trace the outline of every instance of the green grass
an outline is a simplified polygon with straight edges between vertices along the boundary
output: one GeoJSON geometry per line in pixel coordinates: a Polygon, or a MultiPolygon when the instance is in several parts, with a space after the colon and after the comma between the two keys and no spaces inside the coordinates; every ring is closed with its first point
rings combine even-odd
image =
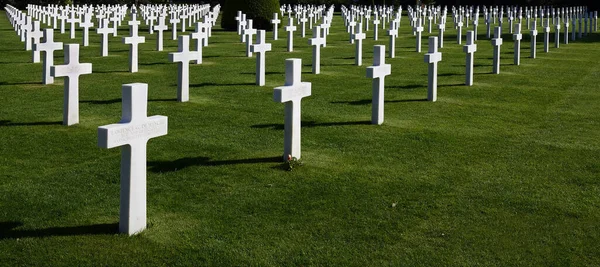
{"type": "MultiPolygon", "coordinates": [[[[30,63],[31,57],[1,12],[0,17],[0,241],[0,265],[220,265],[224,266],[333,265],[349,266],[448,265],[600,265],[600,173],[600,84],[600,37],[597,33],[544,54],[538,42],[538,59],[529,59],[529,35],[524,32],[522,66],[512,66],[512,37],[504,34],[501,74],[492,75],[492,45],[485,37],[485,25],[480,22],[474,86],[467,88],[464,84],[464,54],[455,41],[455,32],[448,23],[439,71],[438,102],[427,102],[427,66],[414,50],[415,40],[403,16],[395,59],[385,59],[392,64],[392,74],[386,78],[384,125],[370,125],[371,80],[366,77],[366,66],[372,65],[372,45],[389,43],[381,30],[379,42],[372,41],[372,31],[367,34],[362,67],[354,66],[354,46],[348,43],[341,17],[336,14],[326,48],[322,49],[321,75],[310,74],[311,52],[307,39],[295,36],[295,52],[286,52],[286,32],[282,31],[267,56],[267,86],[253,86],[255,58],[247,58],[237,35],[215,29],[204,54],[204,64],[191,66],[189,103],[176,103],[177,65],[168,61],[167,53],[176,51],[178,44],[165,33],[165,52],[154,52],[156,34],[148,37],[147,26],[140,27],[148,42],[140,46],[140,73],[128,74],[128,48],[120,39],[129,33],[124,22],[118,38],[110,37],[109,57],[100,57],[99,35],[91,34],[90,47],[81,47],[81,62],[93,62],[93,74],[80,77],[80,124],[70,127],[62,126],[63,79],[59,77],[54,85],[41,85],[41,64],[30,63]],[[98,149],[96,127],[120,121],[122,83],[149,83],[148,114],[169,116],[169,134],[148,142],[148,229],[135,237],[118,234],[120,149],[98,149]],[[304,166],[285,172],[280,161],[283,148],[283,105],[272,100],[273,88],[284,84],[284,59],[303,58],[303,81],[312,82],[312,95],[302,100],[302,151],[304,166]]],[[[81,31],[73,41],[67,34],[55,34],[60,41],[81,43],[81,31]]],[[[427,33],[423,35],[423,51],[427,50],[427,33]]],[[[56,52],[56,63],[62,62],[62,51],[56,52]]]]}

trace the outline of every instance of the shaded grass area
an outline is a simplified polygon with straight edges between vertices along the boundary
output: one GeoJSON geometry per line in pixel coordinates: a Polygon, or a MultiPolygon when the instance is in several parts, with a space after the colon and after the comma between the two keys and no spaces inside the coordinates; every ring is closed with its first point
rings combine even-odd
{"type": "MultiPolygon", "coordinates": [[[[372,41],[372,31],[366,34],[363,67],[353,66],[354,46],[350,44],[340,16],[336,14],[326,48],[322,48],[321,75],[311,75],[311,46],[296,32],[294,53],[287,53],[284,30],[267,55],[266,87],[253,86],[255,58],[245,58],[245,46],[234,33],[215,30],[204,52],[204,64],[190,66],[190,102],[176,103],[177,65],[168,62],[167,53],[176,51],[178,44],[165,33],[165,52],[154,52],[156,35],[148,35],[146,25],[141,27],[147,43],[140,45],[140,73],[128,74],[128,47],[120,40],[129,32],[122,26],[117,37],[110,37],[109,57],[100,57],[99,35],[90,34],[90,47],[81,47],[81,62],[93,63],[93,74],[80,77],[80,125],[62,127],[63,80],[59,78],[54,85],[41,85],[41,64],[30,63],[31,57],[10,27],[5,14],[1,12],[0,111],[0,262],[7,265],[355,265],[504,265],[508,263],[540,265],[599,265],[600,188],[598,90],[600,50],[598,33],[544,54],[538,46],[538,59],[527,59],[529,42],[523,41],[522,66],[512,66],[512,35],[504,34],[501,75],[492,75],[492,43],[485,39],[485,25],[480,23],[474,87],[463,86],[465,57],[449,23],[439,69],[438,103],[426,102],[427,68],[422,54],[414,52],[415,39],[404,16],[394,58],[385,60],[392,65],[392,74],[386,78],[385,124],[378,126],[370,125],[371,81],[365,77],[375,44],[389,44],[381,30],[379,41],[372,41]],[[118,234],[120,149],[104,150],[97,147],[96,127],[120,121],[122,84],[135,82],[149,83],[148,114],[169,116],[169,135],[148,142],[148,230],[132,238],[118,234]],[[303,59],[303,81],[312,82],[313,94],[302,102],[302,146],[304,166],[291,172],[282,171],[280,160],[283,146],[283,105],[272,101],[273,88],[284,84],[284,59],[303,59]]],[[[60,41],[82,43],[80,31],[74,41],[67,34],[55,34],[60,41]]],[[[56,63],[62,62],[62,50],[55,53],[56,63]]],[[[423,37],[423,51],[427,51],[427,37],[423,37]]]]}

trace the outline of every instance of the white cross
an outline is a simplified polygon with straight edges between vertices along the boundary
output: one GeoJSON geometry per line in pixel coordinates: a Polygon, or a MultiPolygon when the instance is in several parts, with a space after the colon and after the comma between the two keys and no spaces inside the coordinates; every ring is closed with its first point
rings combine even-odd
{"type": "Polygon", "coordinates": [[[296,26],[293,25],[293,18],[289,17],[289,21],[288,26],[285,27],[285,31],[289,32],[288,33],[288,38],[287,42],[288,48],[287,52],[292,52],[293,50],[293,32],[296,31],[296,26]]]}
{"type": "Polygon", "coordinates": [[[320,72],[320,47],[325,45],[325,39],[321,37],[321,30],[319,26],[313,28],[313,38],[309,38],[309,45],[313,46],[313,47],[312,70],[313,74],[319,74],[320,72]]]}
{"type": "Polygon", "coordinates": [[[76,28],[75,25],[76,23],[80,23],[80,19],[76,18],[75,17],[75,13],[72,9],[71,13],[71,17],[68,19],[67,20],[68,23],[70,23],[70,37],[71,39],[75,39],[75,32],[76,28]]]}
{"type": "Polygon", "coordinates": [[[173,19],[172,17],[169,22],[172,24],[172,40],[177,40],[177,25],[180,21],[179,18],[175,17],[178,15],[173,15],[173,19]]]}
{"type": "Polygon", "coordinates": [[[354,39],[352,37],[355,31],[355,28],[357,24],[356,21],[352,21],[348,23],[348,30],[350,38],[350,40],[349,40],[351,44],[354,44],[354,39]]]}
{"type": "Polygon", "coordinates": [[[284,128],[284,150],[283,159],[287,160],[288,156],[300,159],[301,157],[301,99],[311,95],[311,83],[307,82],[301,82],[301,70],[302,66],[301,59],[286,59],[286,71],[285,85],[274,89],[274,102],[285,103],[284,128]]]}
{"type": "Polygon", "coordinates": [[[241,35],[243,27],[241,23],[243,21],[242,18],[242,11],[237,11],[237,15],[234,19],[236,20],[238,25],[237,26],[237,34],[240,35],[241,35]]]}
{"type": "Polygon", "coordinates": [[[154,28],[158,33],[157,39],[157,43],[156,47],[157,51],[163,51],[163,31],[164,31],[168,30],[168,26],[165,23],[165,16],[161,16],[159,17],[158,18],[158,25],[155,25],[154,28]]]}
{"type": "MultiPolygon", "coordinates": [[[[531,33],[531,58],[536,58],[536,47],[537,43],[536,39],[538,34],[537,27],[536,23],[534,21],[531,26],[530,35],[531,33]]],[[[573,32],[575,32],[574,30],[573,32]]]]}
{"type": "Polygon", "coordinates": [[[243,34],[243,30],[246,29],[247,24],[246,15],[244,14],[242,14],[242,21],[240,21],[239,26],[241,27],[240,32],[240,42],[244,42],[246,41],[245,37],[247,37],[243,34]]]}
{"type": "MultiPolygon", "coordinates": [[[[40,43],[40,40],[43,35],[43,33],[40,29],[40,23],[39,21],[35,21],[33,25],[33,30],[31,30],[27,37],[31,39],[32,48],[36,46],[35,45],[40,43]]],[[[32,49],[32,53],[33,63],[39,63],[40,61],[40,51],[35,49],[32,49]]]]}
{"type": "Polygon", "coordinates": [[[189,67],[190,61],[198,60],[198,52],[192,51],[189,50],[189,35],[183,35],[179,36],[178,45],[178,53],[169,53],[169,62],[179,62],[178,67],[178,86],[177,97],[179,102],[185,102],[189,101],[189,67]]]}
{"type": "Polygon", "coordinates": [[[265,42],[266,33],[265,30],[259,30],[257,37],[257,42],[250,47],[251,52],[257,53],[256,68],[256,84],[260,86],[265,86],[265,57],[267,51],[271,51],[272,47],[271,44],[265,42]]]}
{"type": "Polygon", "coordinates": [[[54,65],[54,51],[58,50],[62,50],[63,44],[62,42],[54,42],[53,37],[53,29],[44,29],[44,38],[45,42],[43,43],[35,44],[33,48],[35,50],[41,51],[45,52],[45,56],[43,60],[43,69],[42,84],[50,84],[54,83],[54,77],[50,73],[50,67],[54,65]]]}
{"type": "Polygon", "coordinates": [[[250,46],[252,45],[253,39],[253,35],[257,33],[257,30],[253,28],[253,20],[249,19],[248,21],[247,19],[247,28],[243,30],[243,36],[245,36],[246,44],[246,51],[247,57],[252,57],[252,53],[250,50],[250,46]]]}
{"type": "Polygon", "coordinates": [[[127,22],[130,26],[130,32],[131,36],[123,38],[123,44],[130,44],[130,51],[129,55],[130,63],[130,72],[134,73],[138,71],[138,45],[141,43],[145,43],[145,36],[138,36],[138,26],[140,22],[136,20],[136,14],[133,14],[132,21],[127,22]]]}
{"type": "Polygon", "coordinates": [[[89,28],[94,26],[94,23],[90,20],[92,20],[92,14],[90,13],[86,13],[84,16],[84,22],[81,22],[80,25],[84,30],[83,33],[83,45],[85,46],[89,46],[89,28]]]}
{"type": "Polygon", "coordinates": [[[385,64],[385,46],[381,45],[375,45],[374,48],[374,61],[373,66],[367,68],[367,77],[373,79],[372,88],[372,124],[382,125],[384,118],[384,83],[385,77],[391,74],[391,64],[385,64]]]}
{"type": "Polygon", "coordinates": [[[378,18],[376,13],[375,15],[375,19],[373,20],[374,36],[374,40],[378,41],[378,25],[380,24],[380,20],[378,18]]]}
{"type": "Polygon", "coordinates": [[[366,39],[366,34],[362,32],[362,23],[358,23],[358,27],[356,28],[356,32],[352,35],[352,39],[356,42],[355,57],[355,63],[358,67],[362,65],[362,40],[366,39]]]}
{"type": "Polygon", "coordinates": [[[105,57],[108,56],[108,34],[113,33],[114,29],[109,27],[109,23],[107,19],[103,19],[103,22],[101,27],[97,29],[97,33],[102,35],[101,40],[101,56],[105,57]]]}
{"type": "Polygon", "coordinates": [[[50,70],[52,77],[65,77],[64,90],[63,120],[63,124],[68,126],[79,123],[79,76],[92,73],[92,63],[79,63],[79,44],[64,44],[65,58],[65,65],[50,66],[50,70]]]}
{"type": "Polygon", "coordinates": [[[98,127],[98,146],[102,148],[112,148],[121,146],[121,163],[120,178],[121,182],[120,197],[120,212],[119,231],[131,235],[142,232],[146,227],[146,146],[149,139],[166,135],[168,130],[168,118],[164,116],[157,116],[147,117],[147,105],[148,85],[140,83],[122,85],[122,120],[118,123],[98,127]]]}
{"type": "Polygon", "coordinates": [[[308,20],[305,16],[305,13],[302,13],[302,18],[300,20],[301,25],[302,23],[301,36],[302,37],[304,38],[306,36],[305,32],[306,33],[305,29],[306,23],[308,20]]]}
{"type": "Polygon", "coordinates": [[[492,45],[494,46],[493,65],[493,73],[495,74],[499,74],[500,72],[500,48],[503,43],[503,40],[501,36],[501,27],[499,26],[494,28],[494,37],[492,40],[492,45]]]}
{"type": "Polygon", "coordinates": [[[425,54],[424,61],[429,64],[428,73],[428,101],[435,102],[437,99],[437,66],[438,62],[442,60],[442,54],[438,50],[438,42],[437,37],[429,37],[429,47],[428,52],[429,53],[425,54]]]}
{"type": "Polygon", "coordinates": [[[560,46],[560,34],[561,26],[560,17],[557,17],[556,20],[557,23],[555,25],[555,48],[559,48],[560,46]]]}
{"type": "Polygon", "coordinates": [[[278,19],[278,13],[274,13],[274,19],[271,20],[271,22],[274,26],[273,27],[273,40],[278,40],[278,26],[281,21],[281,20],[278,19]]]}
{"type": "Polygon", "coordinates": [[[514,46],[514,64],[516,65],[520,65],[520,45],[522,38],[521,29],[521,25],[520,23],[516,23],[515,25],[514,23],[514,28],[513,32],[516,32],[513,34],[514,46]]]}
{"type": "Polygon", "coordinates": [[[395,40],[398,35],[398,30],[396,26],[396,21],[393,21],[389,24],[390,28],[387,33],[388,34],[390,38],[389,41],[389,54],[390,58],[395,58],[395,40]]]}
{"type": "Polygon", "coordinates": [[[458,44],[462,44],[462,28],[464,25],[461,17],[457,25],[457,42],[458,44]]]}
{"type": "MultiPolygon", "coordinates": [[[[548,18],[543,22],[544,26],[544,52],[547,53],[549,52],[549,42],[550,30],[549,23],[550,25],[549,18],[548,18]]],[[[587,19],[586,22],[587,24],[587,19]]],[[[586,28],[587,30],[587,27],[586,28]]]]}
{"type": "Polygon", "coordinates": [[[467,34],[467,45],[463,46],[463,50],[466,54],[466,80],[465,84],[469,86],[473,85],[473,70],[474,58],[474,54],[477,50],[477,44],[475,44],[474,35],[475,35],[473,31],[468,31],[467,34]]]}
{"type": "Polygon", "coordinates": [[[25,41],[26,52],[27,51],[31,51],[32,49],[32,39],[30,35],[32,30],[34,26],[33,25],[32,20],[30,16],[27,16],[26,18],[26,22],[23,27],[22,34],[22,38],[25,39],[20,41],[25,41]]]}
{"type": "Polygon", "coordinates": [[[191,33],[191,38],[197,40],[196,43],[196,50],[198,53],[198,57],[196,60],[196,64],[202,64],[202,57],[203,41],[207,38],[208,38],[207,34],[204,30],[206,24],[201,22],[197,22],[195,32],[191,33]]]}
{"type": "Polygon", "coordinates": [[[154,22],[157,18],[157,16],[153,13],[155,12],[150,11],[150,13],[147,17],[147,21],[148,20],[150,25],[149,26],[149,34],[153,34],[154,28],[154,22]]]}
{"type": "Polygon", "coordinates": [[[422,23],[422,21],[419,17],[417,24],[417,25],[414,29],[416,33],[416,52],[420,53],[421,51],[421,38],[423,30],[422,23]]]}

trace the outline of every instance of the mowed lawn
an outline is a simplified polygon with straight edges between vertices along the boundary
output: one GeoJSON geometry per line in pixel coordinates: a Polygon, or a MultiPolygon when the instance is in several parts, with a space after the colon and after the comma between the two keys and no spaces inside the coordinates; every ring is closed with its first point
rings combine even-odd
{"type": "MultiPolygon", "coordinates": [[[[549,53],[543,53],[543,32],[538,35],[538,58],[529,58],[529,33],[524,27],[521,67],[513,65],[513,41],[505,21],[500,75],[492,74],[492,45],[485,37],[485,23],[480,19],[473,87],[464,86],[465,56],[449,18],[439,70],[438,102],[427,102],[427,65],[422,61],[427,47],[427,26],[423,36],[423,53],[415,53],[415,38],[404,13],[394,59],[385,59],[393,68],[385,83],[385,120],[382,126],[371,125],[371,80],[366,77],[366,67],[372,65],[373,45],[388,45],[388,38],[381,29],[379,42],[370,30],[364,43],[363,66],[353,66],[355,46],[349,43],[341,15],[336,13],[326,47],[321,50],[321,75],[311,75],[312,49],[298,31],[294,34],[294,53],[286,52],[286,32],[280,29],[277,42],[267,33],[274,50],[267,53],[266,87],[255,86],[255,59],[245,57],[245,47],[235,33],[222,31],[217,25],[204,52],[204,64],[190,66],[190,102],[177,103],[177,64],[168,62],[168,53],[177,51],[177,41],[172,41],[170,29],[165,35],[165,52],[155,52],[156,37],[143,22],[140,30],[147,42],[140,46],[139,73],[128,73],[128,46],[121,41],[129,32],[125,21],[116,37],[110,37],[109,57],[100,57],[100,36],[92,32],[89,47],[81,47],[81,62],[93,63],[93,74],[80,76],[80,125],[62,126],[63,78],[57,78],[54,85],[41,85],[42,64],[34,63],[2,11],[0,21],[0,266],[28,265],[185,265],[260,266],[319,265],[359,266],[438,265],[600,265],[600,37],[597,32],[555,50],[553,42],[549,53]],[[148,114],[169,116],[169,134],[147,142],[148,229],[133,237],[118,233],[120,176],[120,149],[102,149],[97,146],[97,127],[121,120],[121,85],[140,82],[149,84],[148,114]],[[304,165],[290,172],[283,170],[283,104],[273,102],[273,88],[284,84],[286,58],[302,58],[303,68],[302,81],[312,82],[312,95],[302,100],[302,158],[304,165]]],[[[80,30],[73,41],[67,33],[54,32],[57,40],[67,43],[82,43],[80,30]]],[[[63,64],[63,51],[55,52],[56,64],[63,64]]]]}

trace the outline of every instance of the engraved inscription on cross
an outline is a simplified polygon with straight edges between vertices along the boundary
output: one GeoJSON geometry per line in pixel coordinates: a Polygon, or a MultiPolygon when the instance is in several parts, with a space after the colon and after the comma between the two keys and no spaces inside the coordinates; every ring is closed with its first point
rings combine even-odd
{"type": "Polygon", "coordinates": [[[164,116],[157,116],[147,117],[147,97],[148,85],[142,83],[124,84],[122,88],[123,95],[122,120],[118,123],[98,127],[98,146],[104,148],[112,148],[121,146],[121,164],[120,215],[119,228],[120,232],[132,235],[143,231],[146,227],[146,146],[149,139],[167,134],[168,124],[168,118],[164,116]]]}
{"type": "Polygon", "coordinates": [[[301,70],[302,66],[301,59],[286,59],[286,71],[285,85],[274,89],[274,102],[285,103],[284,120],[284,148],[283,161],[287,160],[288,154],[300,160],[301,154],[301,99],[311,95],[311,82],[301,82],[301,70]]]}
{"type": "Polygon", "coordinates": [[[65,65],[51,66],[50,70],[52,77],[65,77],[64,90],[63,117],[63,124],[68,126],[79,123],[79,76],[92,73],[92,63],[79,63],[79,44],[64,44],[65,58],[65,65]]]}

